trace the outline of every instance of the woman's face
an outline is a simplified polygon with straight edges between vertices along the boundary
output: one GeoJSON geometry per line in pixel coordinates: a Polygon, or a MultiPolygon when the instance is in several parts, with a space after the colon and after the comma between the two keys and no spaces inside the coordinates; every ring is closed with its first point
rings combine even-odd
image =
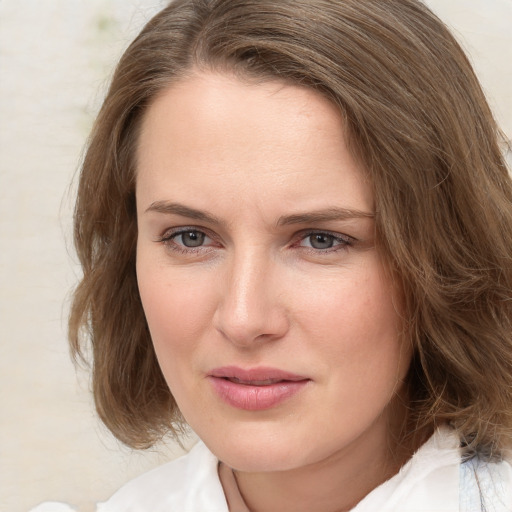
{"type": "Polygon", "coordinates": [[[198,74],[171,87],[152,104],[144,118],[138,149],[137,201],[138,221],[137,271],[140,293],[160,367],[183,415],[195,431],[221,460],[242,471],[267,471],[291,469],[350,454],[375,454],[386,445],[392,397],[400,388],[410,362],[409,348],[401,343],[399,317],[395,307],[395,292],[374,244],[374,201],[363,171],[347,150],[341,116],[327,100],[311,90],[276,82],[251,85],[220,74],[198,74]]]}

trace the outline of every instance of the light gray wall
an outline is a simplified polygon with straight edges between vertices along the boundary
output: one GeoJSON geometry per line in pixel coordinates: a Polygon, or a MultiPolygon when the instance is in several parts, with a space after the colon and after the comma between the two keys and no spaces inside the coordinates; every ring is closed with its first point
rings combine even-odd
{"type": "MultiPolygon", "coordinates": [[[[76,374],[68,356],[65,338],[67,297],[79,271],[72,253],[70,238],[72,191],[69,187],[80,159],[81,149],[106,86],[110,71],[121,51],[145,21],[166,2],[154,0],[0,0],[0,421],[0,511],[23,512],[41,501],[53,499],[68,502],[83,512],[93,510],[95,502],[106,498],[127,479],[177,454],[180,450],[172,445],[159,452],[140,454],[123,449],[107,434],[94,415],[85,372],[76,374]]],[[[452,26],[471,55],[496,114],[509,138],[512,130],[512,0],[428,0],[429,4],[452,26]]]]}

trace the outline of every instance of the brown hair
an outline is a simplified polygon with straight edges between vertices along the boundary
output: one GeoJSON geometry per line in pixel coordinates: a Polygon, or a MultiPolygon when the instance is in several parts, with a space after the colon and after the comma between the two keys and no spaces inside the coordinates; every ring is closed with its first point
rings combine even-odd
{"type": "Polygon", "coordinates": [[[139,297],[135,271],[136,224],[135,183],[137,134],[143,114],[157,94],[194,69],[229,71],[246,78],[283,80],[312,88],[327,96],[341,111],[351,149],[368,171],[374,189],[379,246],[402,292],[405,333],[415,350],[408,378],[412,430],[450,422],[470,448],[492,455],[509,446],[512,429],[512,185],[498,143],[500,135],[469,61],[444,25],[420,1],[408,0],[177,0],[152,19],[123,55],[91,135],[80,178],[75,217],[75,244],[83,269],[83,278],[75,291],[70,320],[70,344],[77,356],[89,339],[92,347],[94,396],[100,417],[119,439],[134,447],[149,446],[165,432],[177,432],[183,421],[158,366],[139,297]]]}

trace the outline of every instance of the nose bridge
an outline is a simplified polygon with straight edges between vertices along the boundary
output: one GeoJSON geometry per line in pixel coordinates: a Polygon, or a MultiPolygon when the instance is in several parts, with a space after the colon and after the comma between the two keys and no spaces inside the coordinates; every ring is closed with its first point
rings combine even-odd
{"type": "Polygon", "coordinates": [[[276,272],[276,263],[265,248],[257,245],[251,245],[234,252],[228,266],[226,279],[222,289],[222,295],[216,315],[216,327],[226,337],[236,344],[251,344],[254,340],[274,339],[283,335],[287,328],[287,321],[285,309],[278,299],[279,294],[272,279],[276,272]]]}

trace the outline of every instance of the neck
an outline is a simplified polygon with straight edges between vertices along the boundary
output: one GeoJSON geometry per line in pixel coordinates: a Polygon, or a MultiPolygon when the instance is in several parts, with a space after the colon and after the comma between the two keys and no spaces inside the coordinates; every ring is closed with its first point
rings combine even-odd
{"type": "Polygon", "coordinates": [[[381,417],[378,421],[388,425],[374,425],[349,445],[321,460],[298,468],[282,471],[254,473],[235,471],[235,476],[241,494],[250,512],[266,512],[270,510],[278,510],[282,512],[343,512],[351,510],[372,490],[396,474],[402,465],[410,458],[416,447],[405,448],[391,439],[388,421],[381,417]]]}

